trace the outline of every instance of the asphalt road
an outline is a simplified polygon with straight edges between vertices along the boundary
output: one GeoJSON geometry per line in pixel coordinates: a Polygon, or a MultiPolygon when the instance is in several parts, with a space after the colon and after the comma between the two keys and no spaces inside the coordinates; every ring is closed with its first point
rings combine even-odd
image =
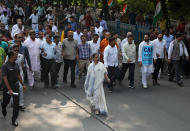
{"type": "Polygon", "coordinates": [[[60,72],[60,83],[61,87],[58,89],[47,89],[43,88],[43,83],[36,81],[36,88],[32,90],[28,89],[25,95],[25,101],[27,108],[25,112],[20,112],[20,115],[18,119],[19,127],[15,128],[10,125],[11,120],[12,110],[8,105],[8,116],[4,119],[0,113],[0,131],[190,131],[190,124],[189,126],[190,118],[190,94],[190,79],[184,80],[184,87],[180,87],[175,83],[167,82],[167,75],[162,75],[160,81],[161,86],[157,86],[155,87],[151,86],[151,77],[149,81],[150,88],[146,90],[141,88],[140,79],[140,74],[136,72],[135,81],[135,89],[131,89],[127,88],[128,82],[126,78],[121,85],[117,84],[113,93],[107,93],[107,89],[105,84],[105,90],[108,109],[109,112],[108,117],[96,116],[91,114],[88,101],[86,100],[83,88],[84,79],[80,82],[77,78],[76,81],[77,88],[75,89],[69,87],[70,76],[68,78],[68,84],[63,84],[62,81],[62,69],[60,72]]]}

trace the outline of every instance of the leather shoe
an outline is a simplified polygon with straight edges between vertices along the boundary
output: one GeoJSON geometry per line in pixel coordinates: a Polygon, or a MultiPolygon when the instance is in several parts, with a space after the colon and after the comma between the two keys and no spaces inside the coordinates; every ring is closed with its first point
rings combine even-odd
{"type": "Polygon", "coordinates": [[[18,126],[18,123],[16,121],[12,121],[12,125],[16,127],[18,126]]]}
{"type": "Polygon", "coordinates": [[[72,84],[71,85],[72,88],[76,88],[76,85],[72,84]]]}
{"type": "Polygon", "coordinates": [[[19,108],[21,111],[25,111],[25,108],[27,108],[23,106],[19,106],[19,108]]]}

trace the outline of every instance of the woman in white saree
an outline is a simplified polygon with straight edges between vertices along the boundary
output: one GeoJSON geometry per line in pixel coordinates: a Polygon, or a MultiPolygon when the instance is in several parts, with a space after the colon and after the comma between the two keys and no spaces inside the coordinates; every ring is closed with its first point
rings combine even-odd
{"type": "Polygon", "coordinates": [[[97,115],[107,115],[108,111],[106,103],[104,90],[103,87],[103,83],[105,78],[109,84],[110,80],[107,75],[107,71],[103,63],[99,62],[99,56],[98,54],[94,54],[93,57],[93,62],[89,65],[88,70],[88,71],[84,86],[86,94],[87,94],[87,99],[90,101],[91,105],[91,109],[96,112],[94,113],[97,115]]]}

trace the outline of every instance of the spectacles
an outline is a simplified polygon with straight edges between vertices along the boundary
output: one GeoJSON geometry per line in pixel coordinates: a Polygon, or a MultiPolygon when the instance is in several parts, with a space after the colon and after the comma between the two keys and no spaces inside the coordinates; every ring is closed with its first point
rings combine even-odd
{"type": "Polygon", "coordinates": [[[73,37],[73,35],[69,35],[68,37],[73,37]]]}
{"type": "Polygon", "coordinates": [[[14,52],[19,52],[19,50],[14,50],[14,52]]]}
{"type": "Polygon", "coordinates": [[[16,37],[20,39],[24,37],[16,37]]]}

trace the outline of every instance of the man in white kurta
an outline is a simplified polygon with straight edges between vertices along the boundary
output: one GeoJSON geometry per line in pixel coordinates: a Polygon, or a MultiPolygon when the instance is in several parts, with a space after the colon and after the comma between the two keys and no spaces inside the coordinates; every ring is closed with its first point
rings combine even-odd
{"type": "Polygon", "coordinates": [[[149,40],[150,38],[148,34],[145,34],[144,37],[144,41],[140,43],[139,48],[138,54],[139,56],[138,58],[139,66],[141,66],[142,78],[142,84],[144,89],[148,88],[147,83],[147,78],[152,72],[153,74],[154,69],[153,64],[153,59],[154,59],[156,63],[156,52],[154,46],[154,44],[149,40]]]}
{"type": "Polygon", "coordinates": [[[23,44],[24,47],[25,45],[28,49],[30,56],[32,70],[29,70],[29,68],[27,68],[27,72],[29,85],[30,87],[34,87],[34,77],[39,77],[40,75],[40,48],[41,42],[36,39],[35,36],[36,35],[34,31],[32,29],[29,34],[30,34],[30,37],[26,40],[25,41],[23,44]]]}

